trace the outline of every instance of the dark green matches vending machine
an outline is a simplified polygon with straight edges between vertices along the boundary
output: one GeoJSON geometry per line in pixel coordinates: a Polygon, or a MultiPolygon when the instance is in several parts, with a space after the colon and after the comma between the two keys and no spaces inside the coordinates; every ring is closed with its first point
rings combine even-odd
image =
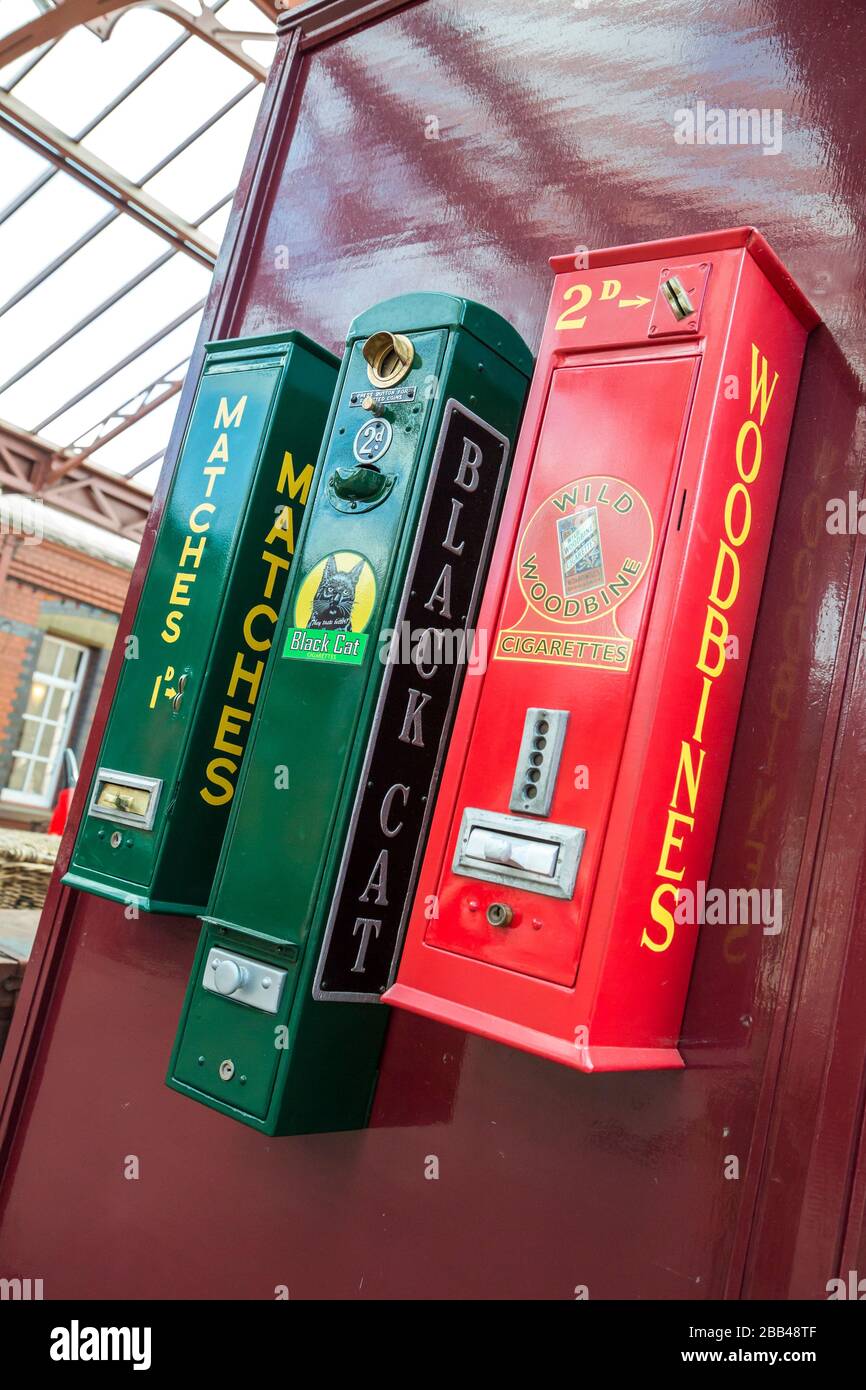
{"type": "Polygon", "coordinates": [[[275,640],[275,654],[265,673],[170,1065],[169,1086],[267,1134],[293,1134],[363,1127],[368,1118],[388,1010],[365,1002],[384,991],[408,906],[457,695],[474,652],[472,629],[532,366],[531,354],[516,332],[491,309],[447,294],[416,294],[388,300],[358,317],[351,326],[320,460],[275,640]],[[340,931],[334,932],[333,904],[354,894],[340,931]],[[332,952],[324,978],[317,965],[325,947],[332,952]]]}
{"type": "Polygon", "coordinates": [[[273,637],[337,375],[338,360],[299,332],[210,344],[131,633],[124,638],[124,661],[65,883],[146,911],[199,915],[205,910],[273,637]]]}

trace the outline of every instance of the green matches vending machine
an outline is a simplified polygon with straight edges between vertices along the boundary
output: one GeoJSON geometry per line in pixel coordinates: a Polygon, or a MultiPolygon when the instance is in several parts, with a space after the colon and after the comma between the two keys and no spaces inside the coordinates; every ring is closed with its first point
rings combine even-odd
{"type": "Polygon", "coordinates": [[[123,663],[65,883],[144,911],[199,915],[205,910],[283,597],[337,375],[338,359],[299,332],[210,343],[131,632],[124,637],[123,663]]]}

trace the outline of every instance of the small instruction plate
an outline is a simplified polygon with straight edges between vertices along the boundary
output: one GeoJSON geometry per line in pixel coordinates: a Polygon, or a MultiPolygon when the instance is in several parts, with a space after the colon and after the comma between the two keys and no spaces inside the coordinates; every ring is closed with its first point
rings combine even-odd
{"type": "Polygon", "coordinates": [[[413,402],[416,396],[416,387],[414,385],[405,387],[379,388],[371,388],[366,391],[351,393],[349,400],[350,407],[361,407],[365,401],[370,400],[376,404],[400,403],[413,402]]]}

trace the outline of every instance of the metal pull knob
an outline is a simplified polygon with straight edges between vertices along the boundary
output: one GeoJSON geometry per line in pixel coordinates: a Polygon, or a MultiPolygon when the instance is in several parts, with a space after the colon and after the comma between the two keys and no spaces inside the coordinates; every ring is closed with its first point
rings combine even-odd
{"type": "Polygon", "coordinates": [[[487,862],[551,877],[557,861],[558,847],[555,842],[546,840],[534,841],[517,836],[513,838],[489,832],[481,833],[480,840],[482,856],[487,862]]]}
{"type": "Polygon", "coordinates": [[[217,991],[226,996],[232,995],[239,989],[246,985],[249,976],[247,969],[231,959],[221,960],[216,967],[214,978],[214,983],[217,991]]]}
{"type": "Polygon", "coordinates": [[[512,848],[512,843],[507,837],[490,834],[485,837],[483,844],[483,853],[486,860],[506,865],[517,865],[518,861],[513,857],[512,848]]]}

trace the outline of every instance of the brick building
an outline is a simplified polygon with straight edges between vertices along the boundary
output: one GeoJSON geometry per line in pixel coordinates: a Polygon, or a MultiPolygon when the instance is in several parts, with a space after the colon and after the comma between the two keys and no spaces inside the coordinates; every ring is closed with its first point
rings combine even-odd
{"type": "Polygon", "coordinates": [[[10,433],[0,443],[0,657],[0,825],[44,830],[64,779],[64,751],[70,747],[80,760],[114,640],[150,499],[126,481],[85,464],[54,487],[38,489],[41,460],[33,443],[10,433]]]}

